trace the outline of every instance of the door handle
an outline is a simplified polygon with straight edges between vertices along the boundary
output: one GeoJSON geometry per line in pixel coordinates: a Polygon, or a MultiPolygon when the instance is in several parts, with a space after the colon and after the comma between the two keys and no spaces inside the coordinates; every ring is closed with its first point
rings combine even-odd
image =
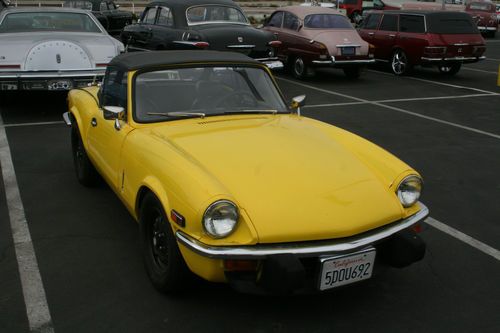
{"type": "Polygon", "coordinates": [[[92,127],[96,127],[97,126],[97,122],[96,118],[92,118],[91,123],[92,127]]]}
{"type": "Polygon", "coordinates": [[[389,38],[394,38],[397,36],[394,34],[389,34],[389,38]]]}
{"type": "Polygon", "coordinates": [[[374,32],[369,32],[368,34],[369,36],[373,36],[374,34],[374,32]]]}

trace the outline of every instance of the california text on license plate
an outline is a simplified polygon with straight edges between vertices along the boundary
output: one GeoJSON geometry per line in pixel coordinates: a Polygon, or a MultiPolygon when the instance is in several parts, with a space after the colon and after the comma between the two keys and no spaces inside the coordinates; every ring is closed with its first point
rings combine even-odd
{"type": "Polygon", "coordinates": [[[319,289],[324,290],[368,279],[372,276],[373,269],[376,253],[375,248],[368,248],[368,249],[358,252],[340,256],[321,258],[321,271],[319,289]]]}

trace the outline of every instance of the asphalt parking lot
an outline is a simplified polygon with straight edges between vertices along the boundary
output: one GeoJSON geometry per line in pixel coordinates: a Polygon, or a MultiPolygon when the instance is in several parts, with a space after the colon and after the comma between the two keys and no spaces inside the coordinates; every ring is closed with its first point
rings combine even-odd
{"type": "Polygon", "coordinates": [[[323,294],[312,295],[256,296],[236,293],[227,286],[196,282],[190,292],[176,297],[167,297],[155,291],[147,278],[139,251],[138,227],[111,190],[104,185],[93,189],[81,187],[75,179],[70,151],[69,130],[61,121],[61,115],[65,110],[65,96],[42,93],[18,94],[0,97],[0,134],[5,131],[7,140],[0,139],[3,162],[9,150],[23,207],[6,205],[15,194],[12,190],[11,166],[1,165],[4,177],[0,179],[0,332],[26,332],[30,330],[26,312],[44,309],[42,299],[36,304],[25,304],[23,295],[36,285],[36,279],[21,282],[10,223],[11,218],[26,218],[33,243],[50,319],[40,331],[75,332],[329,332],[337,331],[362,332],[498,332],[500,325],[500,180],[500,87],[496,86],[500,59],[500,38],[487,40],[487,60],[477,64],[465,65],[456,77],[444,77],[435,69],[417,69],[408,77],[395,77],[382,67],[369,68],[358,81],[345,78],[342,71],[322,70],[315,78],[299,82],[287,75],[278,74],[278,83],[287,98],[306,93],[308,105],[302,111],[303,115],[324,121],[356,133],[382,146],[421,172],[426,183],[422,200],[431,210],[431,217],[422,235],[429,246],[426,259],[403,270],[389,269],[365,282],[323,294]]]}

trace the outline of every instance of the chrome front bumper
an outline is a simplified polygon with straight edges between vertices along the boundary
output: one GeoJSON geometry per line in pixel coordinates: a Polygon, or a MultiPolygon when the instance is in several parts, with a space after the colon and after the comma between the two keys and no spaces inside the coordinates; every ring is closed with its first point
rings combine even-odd
{"type": "Polygon", "coordinates": [[[217,259],[262,259],[274,255],[287,254],[294,255],[298,257],[313,257],[324,255],[341,254],[358,250],[386,239],[400,231],[408,228],[423,220],[429,215],[429,211],[427,207],[419,202],[421,208],[419,212],[407,218],[361,234],[345,238],[321,241],[314,241],[289,243],[261,244],[246,246],[212,246],[199,242],[181,231],[176,231],[176,237],[178,242],[195,253],[205,257],[217,259]]]}
{"type": "Polygon", "coordinates": [[[484,31],[497,31],[497,27],[481,26],[476,27],[479,29],[477,30],[484,31]]]}
{"type": "Polygon", "coordinates": [[[268,68],[273,69],[282,69],[284,66],[282,62],[277,59],[279,58],[258,58],[254,60],[256,60],[266,65],[268,68]]]}
{"type": "Polygon", "coordinates": [[[95,70],[51,71],[20,71],[0,72],[0,90],[68,90],[77,87],[86,87],[90,83],[94,81],[98,81],[105,75],[105,69],[97,69],[95,70]]]}

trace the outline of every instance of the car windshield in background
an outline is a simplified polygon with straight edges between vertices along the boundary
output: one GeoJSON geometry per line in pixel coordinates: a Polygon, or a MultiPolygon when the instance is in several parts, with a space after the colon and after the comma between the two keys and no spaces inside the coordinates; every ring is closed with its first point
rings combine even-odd
{"type": "Polygon", "coordinates": [[[304,24],[305,28],[322,29],[353,29],[353,27],[346,17],[342,15],[330,14],[315,14],[306,16],[304,20],[304,24]]]}
{"type": "Polygon", "coordinates": [[[134,119],[138,122],[154,122],[175,119],[182,117],[191,117],[216,115],[234,113],[267,113],[288,112],[287,108],[268,73],[261,68],[249,67],[199,67],[195,68],[179,68],[141,73],[135,78],[134,119]]]}
{"type": "Polygon", "coordinates": [[[475,10],[482,11],[491,12],[495,11],[493,4],[489,3],[481,2],[470,3],[469,8],[471,10],[475,10]]]}
{"type": "Polygon", "coordinates": [[[248,21],[245,16],[238,8],[226,6],[212,5],[207,5],[203,6],[197,6],[188,8],[186,14],[189,25],[197,24],[201,24],[217,22],[225,22],[243,24],[248,24],[248,21]]]}
{"type": "Polygon", "coordinates": [[[441,34],[475,34],[479,33],[477,26],[472,20],[472,18],[470,15],[463,13],[454,13],[451,12],[447,13],[441,13],[438,15],[435,14],[427,16],[428,32],[432,33],[441,34]]]}
{"type": "Polygon", "coordinates": [[[77,8],[87,10],[92,10],[92,3],[88,1],[67,1],[62,5],[65,7],[73,8],[77,8]]]}
{"type": "Polygon", "coordinates": [[[56,12],[23,12],[21,13],[13,13],[6,15],[6,16],[0,25],[0,33],[25,32],[54,31],[77,32],[81,32],[98,33],[102,31],[100,29],[95,23],[87,14],[78,13],[56,12]]]}

